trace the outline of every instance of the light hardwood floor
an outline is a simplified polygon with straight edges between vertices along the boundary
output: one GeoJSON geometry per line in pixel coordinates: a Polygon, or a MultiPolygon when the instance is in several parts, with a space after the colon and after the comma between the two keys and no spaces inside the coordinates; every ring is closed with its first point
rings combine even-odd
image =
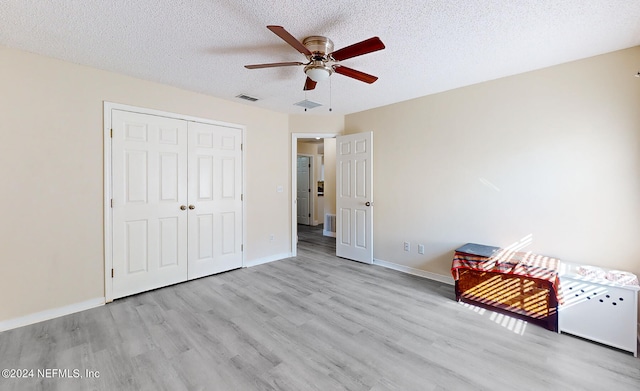
{"type": "Polygon", "coordinates": [[[0,368],[34,369],[34,379],[0,379],[0,390],[381,390],[640,390],[640,361],[631,354],[508,319],[495,319],[495,314],[470,308],[455,302],[452,286],[378,267],[336,258],[334,240],[320,236],[317,230],[301,227],[298,257],[205,278],[125,298],[99,308],[0,333],[0,368]],[[38,378],[38,368],[98,371],[100,378],[38,378]]]}

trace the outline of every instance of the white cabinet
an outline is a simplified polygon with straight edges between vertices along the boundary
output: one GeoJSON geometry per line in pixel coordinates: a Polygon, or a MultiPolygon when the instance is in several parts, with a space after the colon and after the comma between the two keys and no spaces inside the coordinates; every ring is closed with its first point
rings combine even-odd
{"type": "Polygon", "coordinates": [[[560,273],[561,288],[564,299],[564,303],[559,306],[559,331],[571,334],[631,352],[637,357],[638,319],[638,293],[640,287],[636,285],[619,285],[611,282],[604,278],[588,278],[578,274],[575,270],[579,265],[563,263],[564,269],[560,273]]]}

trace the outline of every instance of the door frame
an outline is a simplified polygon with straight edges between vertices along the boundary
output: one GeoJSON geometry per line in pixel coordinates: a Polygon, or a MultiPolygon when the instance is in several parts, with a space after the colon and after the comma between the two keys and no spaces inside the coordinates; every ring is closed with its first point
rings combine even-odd
{"type": "Polygon", "coordinates": [[[309,138],[334,138],[342,134],[340,133],[292,133],[291,150],[291,175],[290,179],[291,183],[291,196],[290,200],[291,210],[291,256],[294,257],[297,255],[297,205],[296,201],[297,197],[297,147],[298,139],[309,138]]]}
{"type": "MultiPolygon", "coordinates": [[[[111,272],[113,265],[112,237],[113,233],[113,219],[111,206],[112,192],[112,163],[111,156],[112,152],[111,137],[112,122],[111,115],[112,110],[120,110],[169,118],[215,125],[237,128],[241,130],[242,138],[242,181],[243,195],[246,189],[246,161],[244,152],[246,143],[246,126],[242,125],[186,115],[146,108],[104,101],[103,106],[103,125],[104,193],[103,205],[104,211],[103,237],[104,241],[104,284],[105,304],[114,301],[111,272]]],[[[246,234],[246,207],[244,197],[242,197],[242,208],[243,212],[242,243],[245,244],[246,234]]],[[[242,251],[242,267],[245,267],[245,251],[242,251]]]]}

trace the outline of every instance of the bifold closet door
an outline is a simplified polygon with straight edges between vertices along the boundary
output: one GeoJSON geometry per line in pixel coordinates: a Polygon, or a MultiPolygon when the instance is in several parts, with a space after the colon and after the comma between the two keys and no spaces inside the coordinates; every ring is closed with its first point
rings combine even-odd
{"type": "Polygon", "coordinates": [[[187,170],[188,142],[186,121],[124,111],[112,110],[112,130],[113,264],[113,296],[118,298],[187,280],[187,170]]]}
{"type": "Polygon", "coordinates": [[[188,278],[192,279],[242,267],[242,134],[240,129],[216,125],[193,122],[189,122],[188,140],[189,148],[188,200],[189,205],[188,234],[188,278]]]}
{"type": "Polygon", "coordinates": [[[242,129],[117,110],[112,110],[112,117],[113,269],[113,297],[118,298],[180,282],[242,267],[242,129]]]}

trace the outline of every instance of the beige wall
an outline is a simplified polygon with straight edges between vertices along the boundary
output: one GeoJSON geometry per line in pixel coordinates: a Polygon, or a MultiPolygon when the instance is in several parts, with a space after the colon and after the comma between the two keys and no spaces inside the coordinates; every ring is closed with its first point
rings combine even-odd
{"type": "MultiPolygon", "coordinates": [[[[0,177],[4,181],[0,197],[0,298],[0,321],[104,296],[103,217],[103,100],[246,125],[246,226],[245,260],[251,262],[286,254],[291,250],[291,133],[336,133],[372,130],[375,134],[375,258],[448,276],[452,250],[467,241],[506,246],[531,233],[534,240],[529,249],[570,260],[640,272],[640,223],[640,174],[640,80],[631,77],[639,69],[640,47],[511,77],[343,117],[305,114],[288,116],[167,86],[0,47],[0,177]],[[413,244],[411,254],[401,250],[405,239],[413,244]],[[417,243],[426,244],[426,255],[417,255],[417,243]]],[[[326,166],[326,176],[335,171],[326,166]]],[[[336,192],[325,185],[325,192],[336,192]]]]}
{"type": "Polygon", "coordinates": [[[340,134],[344,132],[345,117],[341,115],[325,115],[303,114],[289,115],[289,126],[291,133],[309,133],[340,134]]]}
{"type": "Polygon", "coordinates": [[[527,249],[570,261],[621,269],[640,274],[640,79],[632,77],[640,68],[640,46],[630,49],[438,94],[346,116],[345,131],[351,133],[372,130],[374,134],[374,195],[375,201],[374,258],[448,276],[453,250],[468,241],[504,247],[532,234],[533,242],[527,249]],[[403,252],[403,241],[412,242],[411,252],[403,252]],[[425,255],[416,253],[419,242],[425,245],[425,255]]]}
{"type": "Polygon", "coordinates": [[[324,199],[324,205],[323,222],[325,214],[336,214],[336,138],[326,138],[324,141],[325,186],[324,191],[325,194],[324,199]]]}
{"type": "Polygon", "coordinates": [[[245,260],[250,261],[290,252],[290,192],[287,186],[290,180],[290,140],[288,115],[254,108],[249,106],[95,69],[76,65],[11,49],[0,47],[0,176],[3,186],[0,195],[0,262],[2,269],[0,280],[0,321],[81,302],[104,296],[103,215],[103,101],[113,102],[245,125],[246,129],[245,161],[246,165],[246,229],[245,260]],[[284,192],[276,192],[278,185],[283,186],[284,192]],[[273,232],[274,242],[268,239],[273,232]]]}

